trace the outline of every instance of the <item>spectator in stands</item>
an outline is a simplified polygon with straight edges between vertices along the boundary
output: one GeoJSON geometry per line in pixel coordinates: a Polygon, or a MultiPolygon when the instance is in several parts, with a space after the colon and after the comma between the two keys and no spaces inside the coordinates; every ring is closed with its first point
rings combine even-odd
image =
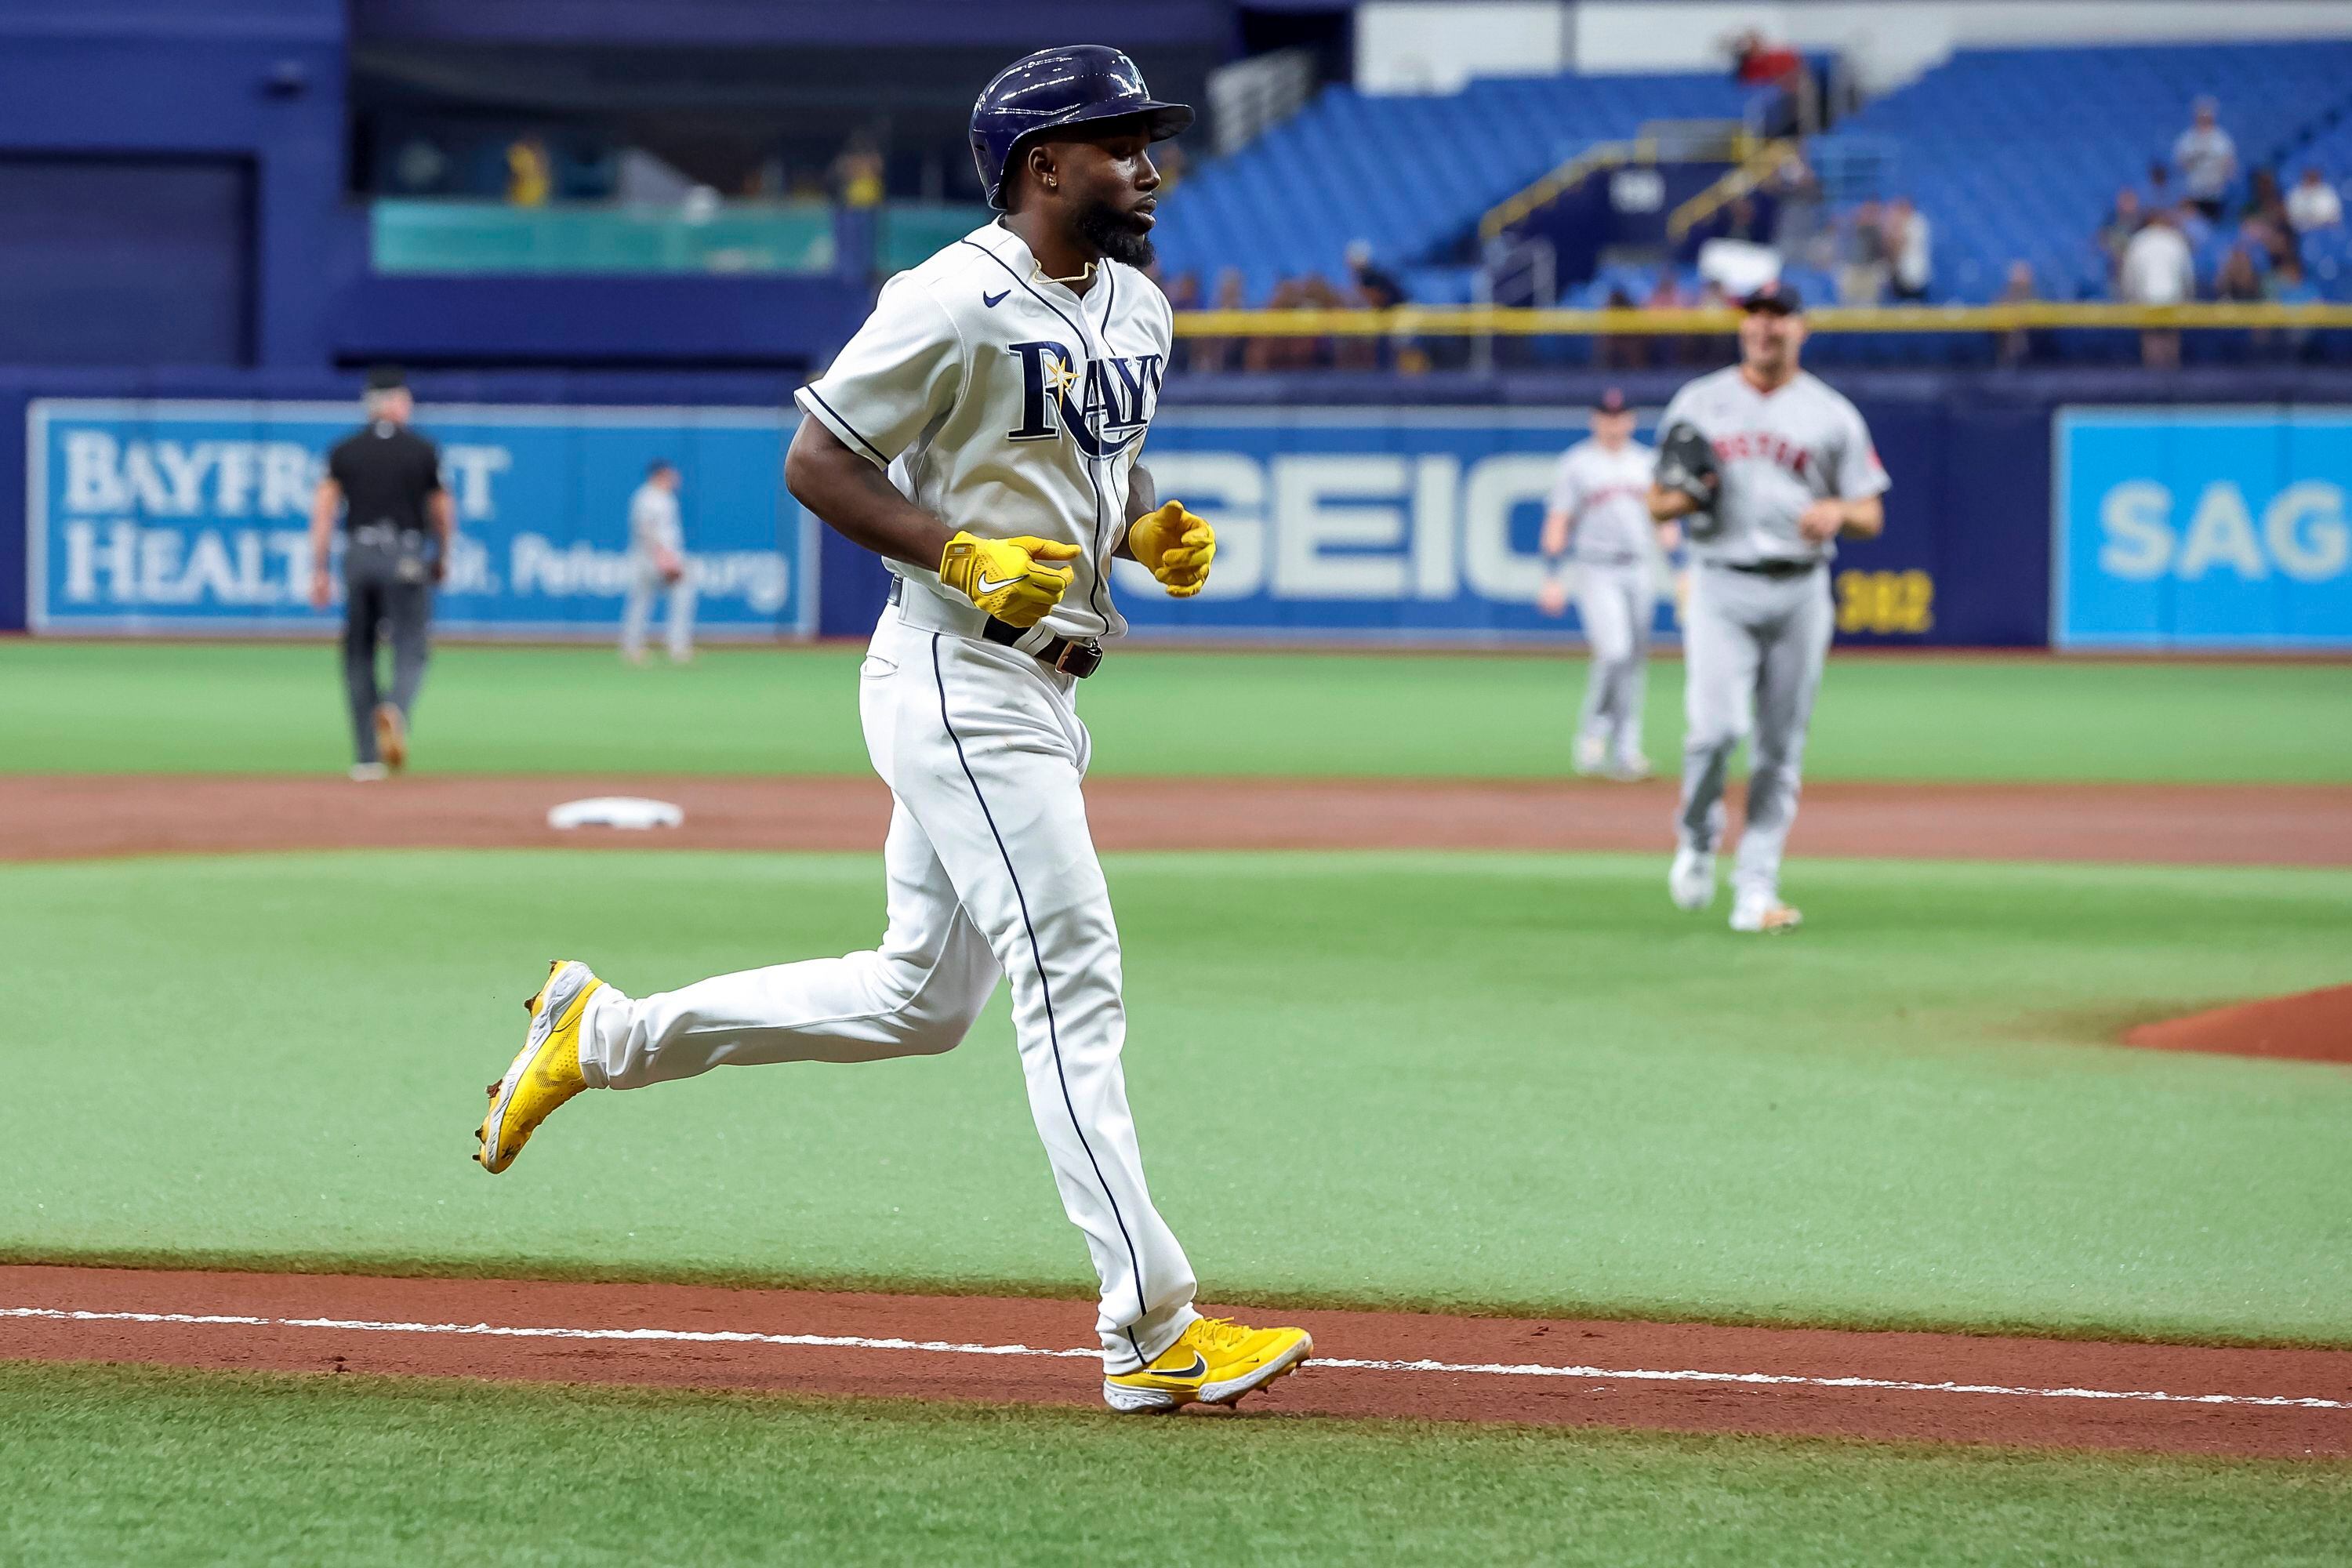
{"type": "Polygon", "coordinates": [[[1801,156],[1790,156],[1775,171],[1766,188],[1771,216],[1771,245],[1786,258],[1825,271],[1834,260],[1829,247],[1832,237],[1822,221],[1823,196],[1820,178],[1801,156]]]}
{"type": "Polygon", "coordinates": [[[2113,209],[2097,231],[2096,241],[2107,258],[2111,291],[2120,294],[2120,275],[2124,255],[2133,237],[2138,233],[2146,221],[2138,194],[2133,187],[2126,186],[2118,190],[2113,209]]]}
{"type": "Polygon", "coordinates": [[[2172,151],[2173,163],[2179,168],[2188,199],[2196,205],[2208,222],[2218,222],[2222,215],[2225,195],[2238,166],[2236,147],[2229,133],[2218,125],[2216,100],[2202,96],[2194,102],[2192,125],[2177,139],[2172,151]]]}
{"type": "Polygon", "coordinates": [[[546,205],[551,191],[551,163],[545,143],[533,135],[523,135],[509,145],[505,155],[509,173],[506,199],[510,205],[537,206],[546,205]]]}
{"type": "MultiPolygon", "coordinates": [[[[1651,338],[1641,334],[1603,333],[1595,342],[1599,364],[1607,369],[1646,369],[1651,360],[1651,338]]],[[[1602,308],[1612,311],[1636,309],[1636,303],[1621,283],[1612,283],[1602,308]]],[[[1661,295],[1672,297],[1676,289],[1671,271],[1662,277],[1647,303],[1648,308],[1675,308],[1660,304],[1661,295]]]]}
{"type": "Polygon", "coordinates": [[[2299,258],[2290,253],[2274,266],[2264,284],[2264,297],[2281,304],[2315,304],[2324,302],[2324,298],[2317,287],[2307,279],[2299,258]]]}
{"type": "MultiPolygon", "coordinates": [[[[2039,296],[2031,262],[2018,258],[2011,263],[2006,275],[2006,283],[1997,303],[2005,305],[2020,304],[2036,300],[2039,296]]],[[[2005,367],[2012,367],[2022,363],[2032,355],[2033,345],[2032,330],[2021,327],[2009,330],[2000,335],[1996,346],[1998,363],[2005,367]]]]}
{"type": "Polygon", "coordinates": [[[1926,300],[1932,282],[1932,237],[1929,224],[1908,198],[1897,197],[1887,205],[1883,213],[1884,246],[1890,261],[1893,293],[1896,299],[1915,304],[1926,300]]]}
{"type": "MultiPolygon", "coordinates": [[[[2276,263],[2263,282],[2264,299],[2284,306],[2324,303],[2322,291],[2306,278],[2299,257],[2291,252],[2276,263]]],[[[2265,330],[2253,333],[2257,348],[2277,348],[2284,357],[2294,359],[2303,357],[2313,337],[2311,329],[2297,327],[2276,331],[2265,330]]]]}
{"type": "MultiPolygon", "coordinates": [[[[2130,303],[2153,306],[2175,305],[2195,298],[2195,274],[2192,250],[2180,227],[2180,212],[2189,206],[2185,202],[2181,210],[2157,210],[2126,247],[2119,278],[2119,293],[2130,303]]],[[[2176,331],[2143,331],[2141,340],[2143,364],[2154,368],[2177,368],[2179,362],[2179,333],[2176,331]]]]}
{"type": "MultiPolygon", "coordinates": [[[[1196,272],[1186,270],[1167,280],[1163,287],[1170,307],[1177,312],[1198,310],[1202,304],[1200,280],[1196,272]]],[[[1185,371],[1193,367],[1193,342],[1180,336],[1171,343],[1170,370],[1185,371]]],[[[1149,271],[1153,274],[1156,281],[1159,263],[1155,260],[1149,271]]]]}
{"type": "Polygon", "coordinates": [[[1748,29],[1724,40],[1733,59],[1733,79],[1745,86],[1779,89],[1778,96],[1764,115],[1763,131],[1767,136],[1787,136],[1807,128],[1808,73],[1801,55],[1787,43],[1769,43],[1759,30],[1748,29]]]}
{"type": "Polygon", "coordinates": [[[2338,193],[2317,167],[2306,167],[2294,190],[2285,197],[2284,207],[2289,224],[2297,236],[2343,225],[2343,205],[2338,193]]]}
{"type": "Polygon", "coordinates": [[[1884,213],[1878,202],[1863,202],[1853,211],[1844,227],[1839,292],[1841,303],[1850,306],[1874,306],[1882,302],[1887,280],[1887,255],[1884,213]]]}
{"type": "Polygon", "coordinates": [[[1347,247],[1346,260],[1356,297],[1355,303],[1368,309],[1380,310],[1392,309],[1406,302],[1408,297],[1402,284],[1393,274],[1377,266],[1370,242],[1357,238],[1347,247]]]}
{"type": "MultiPolygon", "coordinates": [[[[1677,357],[1685,363],[1725,363],[1737,357],[1738,346],[1736,336],[1713,337],[1685,333],[1677,339],[1677,357]]],[[[1729,313],[1735,309],[1734,302],[1719,280],[1711,278],[1705,279],[1695,305],[1697,310],[1729,313]]]]}
{"type": "Polygon", "coordinates": [[[852,133],[835,160],[831,170],[835,196],[842,205],[855,209],[865,209],[881,206],[886,194],[884,158],[871,137],[862,131],[852,133]]]}
{"type": "Polygon", "coordinates": [[[2267,168],[2256,168],[2249,176],[2248,195],[2242,215],[2242,219],[2284,226],[2287,221],[2284,205],[2274,171],[2267,168]]]}
{"type": "MultiPolygon", "coordinates": [[[[1192,340],[1189,364],[1194,370],[1213,374],[1235,369],[1239,345],[1232,339],[1214,337],[1192,340]]],[[[1246,308],[1244,277],[1238,268],[1227,267],[1220,270],[1209,308],[1220,311],[1236,311],[1246,308]]]]}
{"type": "Polygon", "coordinates": [[[2254,266],[2250,249],[2243,243],[2232,246],[2216,274],[2214,283],[2214,297],[2221,301],[2244,302],[2257,300],[2263,298],[2262,278],[2254,266]]]}
{"type": "Polygon", "coordinates": [[[2176,200],[2170,186],[2168,167],[2161,159],[2152,161],[2148,168],[2147,189],[2141,203],[2145,213],[2172,208],[2176,200]]]}

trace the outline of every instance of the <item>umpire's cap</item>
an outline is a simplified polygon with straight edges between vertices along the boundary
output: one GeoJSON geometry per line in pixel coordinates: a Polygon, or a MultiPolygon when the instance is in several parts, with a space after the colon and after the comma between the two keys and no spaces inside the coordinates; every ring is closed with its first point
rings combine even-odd
{"type": "Polygon", "coordinates": [[[970,122],[970,139],[979,175],[992,207],[1005,211],[1004,189],[1007,169],[1024,143],[1045,132],[1068,126],[1142,116],[1148,138],[1155,142],[1179,135],[1195,121],[1192,107],[1152,99],[1135,63],[1121,50],[1100,45],[1077,45],[1041,50],[1012,63],[989,82],[976,100],[970,122]]]}

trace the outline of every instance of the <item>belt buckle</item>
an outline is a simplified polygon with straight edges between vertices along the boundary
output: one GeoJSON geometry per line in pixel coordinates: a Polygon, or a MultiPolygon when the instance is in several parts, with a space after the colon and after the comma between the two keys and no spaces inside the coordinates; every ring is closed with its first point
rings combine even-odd
{"type": "Polygon", "coordinates": [[[1066,639],[1052,662],[1053,669],[1076,679],[1086,679],[1098,668],[1103,658],[1103,650],[1098,641],[1093,638],[1080,639],[1066,639]]]}

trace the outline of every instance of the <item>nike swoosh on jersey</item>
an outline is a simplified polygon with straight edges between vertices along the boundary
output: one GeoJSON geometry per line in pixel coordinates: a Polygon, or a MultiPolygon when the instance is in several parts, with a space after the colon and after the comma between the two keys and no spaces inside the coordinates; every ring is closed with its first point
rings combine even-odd
{"type": "Polygon", "coordinates": [[[1009,295],[1011,289],[1007,289],[991,296],[983,290],[982,300],[984,308],[992,309],[1009,295]]]}

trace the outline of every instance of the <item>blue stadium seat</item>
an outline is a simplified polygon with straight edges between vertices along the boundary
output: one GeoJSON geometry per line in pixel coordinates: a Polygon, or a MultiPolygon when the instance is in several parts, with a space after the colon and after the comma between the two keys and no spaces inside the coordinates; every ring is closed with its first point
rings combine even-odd
{"type": "Polygon", "coordinates": [[[1315,273],[1339,279],[1349,241],[1365,239],[1383,266],[1404,269],[1409,289],[1422,279],[1466,298],[1466,271],[1422,272],[1472,229],[1488,208],[1595,143],[1629,138],[1651,120],[1741,119],[1748,91],[1717,75],[1475,79],[1456,93],[1439,96],[1365,95],[1343,85],[1328,88],[1307,108],[1231,158],[1202,163],[1171,195],[1158,241],[1168,276],[1194,271],[1208,289],[1223,266],[1242,268],[1253,304],[1262,302],[1279,278],[1315,273]]]}

